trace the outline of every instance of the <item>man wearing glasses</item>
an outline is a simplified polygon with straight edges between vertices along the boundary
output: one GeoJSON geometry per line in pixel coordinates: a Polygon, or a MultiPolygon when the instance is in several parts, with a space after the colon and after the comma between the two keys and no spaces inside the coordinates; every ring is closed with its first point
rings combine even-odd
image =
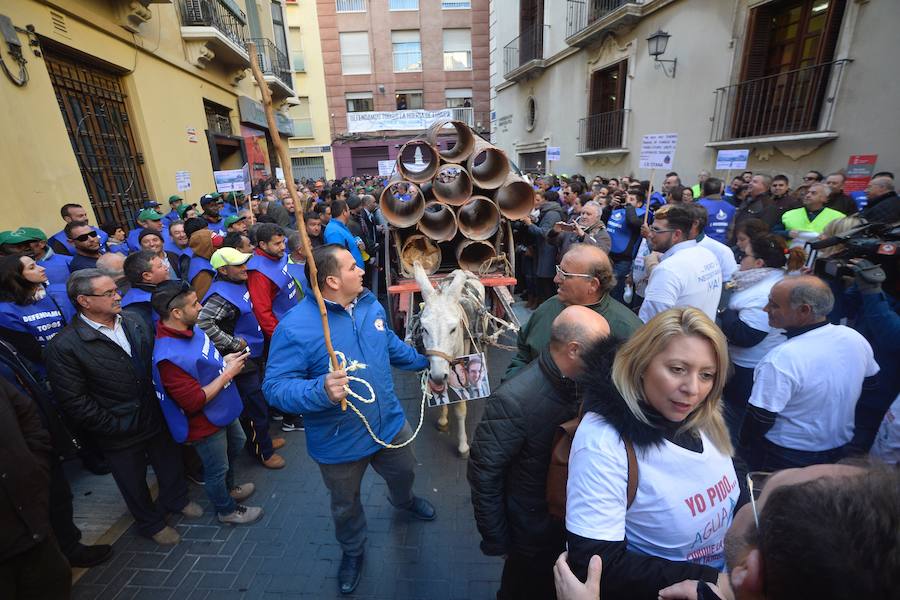
{"type": "Polygon", "coordinates": [[[652,250],[663,254],[659,263],[651,273],[639,314],[640,319],[645,323],[658,313],[674,307],[693,307],[703,311],[711,319],[715,319],[722,288],[722,275],[719,263],[715,255],[707,249],[698,245],[690,236],[694,218],[692,211],[686,207],[675,205],[667,205],[657,210],[654,224],[649,227],[650,235],[648,242],[652,250]]]}
{"type": "Polygon", "coordinates": [[[69,270],[73,273],[82,269],[96,268],[96,263],[101,254],[100,247],[101,243],[98,233],[84,221],[78,222],[74,221],[67,224],[64,231],[68,241],[73,247],[75,251],[73,258],[69,265],[69,270]]]}
{"type": "Polygon", "coordinates": [[[114,478],[141,534],[162,545],[178,543],[180,535],[165,522],[166,513],[180,512],[195,519],[203,514],[200,506],[189,500],[180,451],[165,426],[151,379],[152,333],[141,319],[121,312],[121,300],[114,280],[97,269],[83,269],[72,274],[67,283],[67,292],[79,315],[49,343],[46,352],[49,378],[58,406],[78,428],[90,434],[104,453],[114,478]],[[145,480],[148,459],[159,481],[158,502],[152,499],[145,480]]]}

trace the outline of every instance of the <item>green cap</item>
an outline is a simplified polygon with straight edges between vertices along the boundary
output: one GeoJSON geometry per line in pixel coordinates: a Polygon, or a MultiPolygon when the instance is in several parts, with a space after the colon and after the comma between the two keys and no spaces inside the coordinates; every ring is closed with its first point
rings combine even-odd
{"type": "Polygon", "coordinates": [[[242,265],[249,261],[252,255],[243,253],[234,248],[227,247],[223,247],[213,253],[210,259],[210,264],[214,269],[218,269],[224,266],[233,266],[242,265]]]}
{"type": "Polygon", "coordinates": [[[168,199],[169,204],[171,204],[177,201],[183,201],[182,197],[178,195],[171,195],[168,199]]]}
{"type": "Polygon", "coordinates": [[[231,215],[226,218],[224,222],[225,228],[239,221],[245,220],[247,218],[243,215],[231,215]]]}
{"type": "Polygon", "coordinates": [[[137,216],[137,220],[142,221],[150,220],[152,221],[161,220],[163,217],[163,215],[153,209],[143,209],[137,216]]]}
{"type": "Polygon", "coordinates": [[[12,232],[12,235],[17,236],[23,241],[47,241],[47,236],[41,229],[32,227],[21,227],[12,232]]]}
{"type": "Polygon", "coordinates": [[[184,204],[178,207],[177,212],[179,216],[183,218],[186,212],[191,209],[197,207],[196,202],[191,204],[184,204]]]}
{"type": "Polygon", "coordinates": [[[5,230],[0,232],[0,245],[11,243],[18,243],[9,241],[10,235],[13,232],[9,230],[5,230]]]}

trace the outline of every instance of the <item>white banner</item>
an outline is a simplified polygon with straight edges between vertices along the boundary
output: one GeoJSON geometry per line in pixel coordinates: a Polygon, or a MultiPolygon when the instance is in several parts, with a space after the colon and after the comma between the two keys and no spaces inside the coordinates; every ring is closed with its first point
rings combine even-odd
{"type": "Polygon", "coordinates": [[[410,110],[379,112],[372,111],[368,112],[352,112],[347,114],[348,132],[354,133],[359,132],[374,132],[388,130],[420,130],[427,129],[436,121],[442,119],[452,119],[453,111],[449,108],[436,111],[420,110],[410,110]]]}
{"type": "Polygon", "coordinates": [[[652,134],[643,136],[641,146],[639,169],[671,169],[674,159],[675,150],[678,138],[678,134],[673,133],[671,134],[652,134]]]}
{"type": "Polygon", "coordinates": [[[190,172],[186,171],[176,171],[175,176],[177,189],[179,192],[189,190],[191,189],[191,179],[190,172]]]}
{"type": "Polygon", "coordinates": [[[746,169],[749,156],[749,149],[739,149],[737,150],[719,150],[717,154],[716,165],[716,170],[723,170],[746,169]]]}

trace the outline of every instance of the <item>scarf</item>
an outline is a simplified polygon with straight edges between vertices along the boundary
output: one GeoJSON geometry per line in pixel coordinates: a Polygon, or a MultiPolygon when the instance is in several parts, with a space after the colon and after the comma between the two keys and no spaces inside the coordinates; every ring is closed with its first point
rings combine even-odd
{"type": "Polygon", "coordinates": [[[778,271],[783,269],[767,267],[761,267],[747,270],[741,270],[736,272],[731,276],[735,291],[741,291],[749,288],[778,271]]]}

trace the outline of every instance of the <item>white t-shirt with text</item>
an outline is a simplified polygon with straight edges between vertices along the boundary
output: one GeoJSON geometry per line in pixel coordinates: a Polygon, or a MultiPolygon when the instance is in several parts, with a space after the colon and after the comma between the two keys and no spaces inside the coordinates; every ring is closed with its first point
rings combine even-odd
{"type": "Polygon", "coordinates": [[[570,456],[567,490],[566,529],[574,534],[594,540],[613,541],[627,540],[628,550],[673,561],[688,561],[724,569],[724,534],[729,528],[740,492],[732,459],[718,451],[706,435],[702,433],[703,452],[693,452],[667,441],[658,446],[636,449],[638,468],[638,487],[633,505],[626,512],[627,480],[627,456],[624,443],[616,430],[599,415],[588,412],[576,432],[570,456]]]}
{"type": "Polygon", "coordinates": [[[693,307],[705,312],[710,319],[715,320],[722,289],[722,275],[718,260],[714,254],[707,249],[700,246],[692,239],[674,245],[664,253],[659,263],[651,273],[639,314],[642,321],[646,322],[661,311],[677,307],[693,307]]]}

